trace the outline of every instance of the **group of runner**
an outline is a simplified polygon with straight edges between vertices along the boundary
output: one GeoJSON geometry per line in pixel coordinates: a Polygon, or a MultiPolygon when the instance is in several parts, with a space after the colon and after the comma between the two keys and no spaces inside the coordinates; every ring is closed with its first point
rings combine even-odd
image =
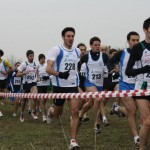
{"type": "MultiPolygon", "coordinates": [[[[8,61],[2,59],[4,52],[0,49],[0,92],[6,92],[6,88],[8,84],[11,92],[16,93],[47,93],[51,81],[53,87],[52,90],[53,93],[73,93],[94,92],[106,90],[138,90],[145,89],[149,90],[150,86],[150,17],[143,22],[143,28],[145,35],[145,39],[139,43],[140,37],[138,33],[134,31],[128,32],[127,37],[128,47],[121,51],[113,49],[110,50],[108,55],[101,51],[100,47],[101,45],[101,41],[99,37],[92,37],[89,42],[91,50],[87,53],[85,44],[81,43],[75,49],[73,46],[75,34],[75,29],[71,27],[66,27],[62,32],[63,43],[50,49],[45,59],[45,54],[40,54],[38,58],[39,62],[38,64],[34,62],[34,51],[30,50],[26,52],[27,61],[21,62],[16,62],[14,71],[8,61]]],[[[125,97],[120,99],[125,106],[120,106],[120,101],[114,102],[110,111],[110,114],[115,114],[127,117],[128,121],[134,140],[137,149],[144,150],[147,142],[150,128],[150,106],[149,104],[150,96],[145,97],[141,96],[139,97],[125,97]],[[138,109],[142,119],[142,124],[139,132],[136,126],[136,114],[138,109]]],[[[101,130],[100,125],[100,118],[106,127],[109,123],[105,111],[105,106],[108,100],[108,99],[99,98],[91,99],[67,99],[70,109],[70,116],[71,137],[69,149],[79,149],[79,146],[76,140],[77,132],[80,125],[85,121],[89,120],[88,116],[87,116],[89,109],[93,108],[94,128],[94,132],[98,134],[101,130]]],[[[54,99],[53,101],[54,105],[49,107],[48,111],[45,110],[46,99],[42,99],[38,100],[34,99],[30,100],[26,99],[15,99],[15,110],[12,116],[16,116],[18,106],[21,102],[20,122],[24,122],[25,120],[24,113],[26,104],[28,101],[28,110],[34,120],[39,118],[37,114],[41,109],[43,121],[50,124],[53,117],[60,118],[63,110],[65,99],[54,99]]],[[[0,116],[3,116],[2,112],[0,110],[0,116]]]]}

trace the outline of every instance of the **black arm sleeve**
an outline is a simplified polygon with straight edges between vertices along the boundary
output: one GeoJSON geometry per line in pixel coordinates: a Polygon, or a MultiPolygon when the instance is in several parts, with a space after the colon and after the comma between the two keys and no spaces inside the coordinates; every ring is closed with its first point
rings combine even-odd
{"type": "Polygon", "coordinates": [[[82,57],[78,63],[78,70],[80,73],[81,66],[83,63],[87,63],[88,61],[88,54],[86,54],[86,55],[82,57]]]}
{"type": "Polygon", "coordinates": [[[149,66],[145,66],[141,68],[135,69],[133,69],[133,67],[136,61],[139,61],[141,58],[143,53],[143,49],[141,45],[139,44],[137,44],[137,45],[133,47],[129,60],[127,65],[126,72],[124,72],[128,75],[126,76],[135,76],[139,74],[146,73],[147,73],[150,68],[149,66]]]}
{"type": "Polygon", "coordinates": [[[120,74],[118,72],[114,72],[112,75],[112,77],[114,80],[119,78],[120,74]]]}
{"type": "Polygon", "coordinates": [[[107,65],[108,70],[111,71],[113,69],[113,65],[118,62],[119,62],[123,51],[120,51],[116,53],[112,58],[108,60],[107,65]]]}
{"type": "Polygon", "coordinates": [[[109,58],[107,57],[109,56],[104,53],[102,53],[103,61],[106,66],[107,63],[109,58]]]}

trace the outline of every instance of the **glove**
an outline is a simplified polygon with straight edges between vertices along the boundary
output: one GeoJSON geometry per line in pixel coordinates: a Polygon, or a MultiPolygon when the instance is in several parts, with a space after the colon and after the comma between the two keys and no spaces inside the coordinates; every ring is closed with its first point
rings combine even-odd
{"type": "Polygon", "coordinates": [[[67,80],[70,74],[69,75],[69,71],[64,71],[66,72],[59,72],[59,73],[58,77],[62,79],[66,79],[67,80]]]}
{"type": "Polygon", "coordinates": [[[43,76],[42,78],[44,81],[49,79],[49,76],[43,76]]]}
{"type": "Polygon", "coordinates": [[[148,65],[147,65],[140,69],[141,71],[141,73],[150,73],[150,66],[148,65]]]}

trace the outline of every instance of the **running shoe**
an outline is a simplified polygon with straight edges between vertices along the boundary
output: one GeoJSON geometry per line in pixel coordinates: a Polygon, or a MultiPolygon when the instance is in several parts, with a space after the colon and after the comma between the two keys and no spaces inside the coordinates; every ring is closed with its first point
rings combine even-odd
{"type": "Polygon", "coordinates": [[[86,122],[89,121],[90,118],[87,116],[82,118],[82,122],[86,122]]]}
{"type": "Polygon", "coordinates": [[[20,114],[20,122],[24,123],[22,122],[24,122],[24,115],[22,114],[20,114]]]}
{"type": "Polygon", "coordinates": [[[115,102],[112,104],[112,106],[110,110],[110,115],[116,114],[115,109],[116,106],[117,108],[118,104],[119,103],[115,102]]]}
{"type": "Polygon", "coordinates": [[[1,111],[0,112],[0,117],[3,117],[3,115],[1,111]]]}
{"type": "Polygon", "coordinates": [[[109,123],[107,119],[106,119],[103,121],[104,125],[105,126],[109,126],[109,123]]]}
{"type": "Polygon", "coordinates": [[[14,111],[13,116],[14,117],[18,116],[17,115],[14,111]]]}
{"type": "Polygon", "coordinates": [[[43,122],[45,123],[47,121],[46,116],[41,117],[43,118],[43,122]]]}
{"type": "Polygon", "coordinates": [[[79,150],[79,146],[75,139],[74,139],[72,140],[71,141],[69,146],[69,150],[79,150]]]}
{"type": "Polygon", "coordinates": [[[139,138],[138,138],[135,143],[136,150],[139,150],[140,146],[139,148],[140,140],[139,138]]]}
{"type": "Polygon", "coordinates": [[[94,127],[94,131],[96,134],[101,132],[100,125],[101,124],[97,124],[95,128],[94,127]]]}
{"type": "Polygon", "coordinates": [[[33,119],[37,120],[38,118],[37,114],[35,113],[37,112],[31,112],[31,117],[32,115],[33,119]]]}

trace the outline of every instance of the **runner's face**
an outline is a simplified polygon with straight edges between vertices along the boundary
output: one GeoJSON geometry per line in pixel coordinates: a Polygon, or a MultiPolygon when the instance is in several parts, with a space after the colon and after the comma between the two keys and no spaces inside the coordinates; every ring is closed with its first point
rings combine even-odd
{"type": "Polygon", "coordinates": [[[41,58],[39,62],[40,64],[44,64],[45,62],[45,58],[43,58],[45,57],[41,58]]]}
{"type": "Polygon", "coordinates": [[[18,63],[17,65],[16,63],[15,69],[17,69],[19,67],[20,63],[18,63]]]}
{"type": "Polygon", "coordinates": [[[98,41],[94,41],[92,45],[90,45],[91,48],[93,52],[100,52],[100,44],[102,44],[98,41]]]}
{"type": "Polygon", "coordinates": [[[114,68],[116,72],[119,72],[120,70],[119,65],[115,65],[115,68],[114,68]]]}
{"type": "Polygon", "coordinates": [[[128,40],[129,48],[131,48],[132,49],[134,45],[137,45],[135,44],[139,43],[139,36],[137,35],[131,35],[130,38],[129,42],[128,40]]]}
{"type": "Polygon", "coordinates": [[[117,53],[115,51],[113,52],[109,55],[109,58],[111,58],[117,53]]]}
{"type": "Polygon", "coordinates": [[[66,48],[69,48],[69,50],[72,46],[74,41],[74,37],[75,35],[72,31],[68,31],[68,33],[67,31],[63,37],[62,37],[64,41],[64,46],[65,44],[66,48]]]}
{"type": "Polygon", "coordinates": [[[31,55],[27,55],[29,56],[27,57],[29,62],[31,62],[32,63],[34,59],[34,54],[29,54],[31,55]]]}
{"type": "Polygon", "coordinates": [[[79,48],[81,52],[81,57],[85,55],[86,53],[86,47],[84,46],[80,46],[79,48]]]}
{"type": "Polygon", "coordinates": [[[144,29],[145,34],[147,39],[150,40],[150,27],[146,30],[144,29]]]}

